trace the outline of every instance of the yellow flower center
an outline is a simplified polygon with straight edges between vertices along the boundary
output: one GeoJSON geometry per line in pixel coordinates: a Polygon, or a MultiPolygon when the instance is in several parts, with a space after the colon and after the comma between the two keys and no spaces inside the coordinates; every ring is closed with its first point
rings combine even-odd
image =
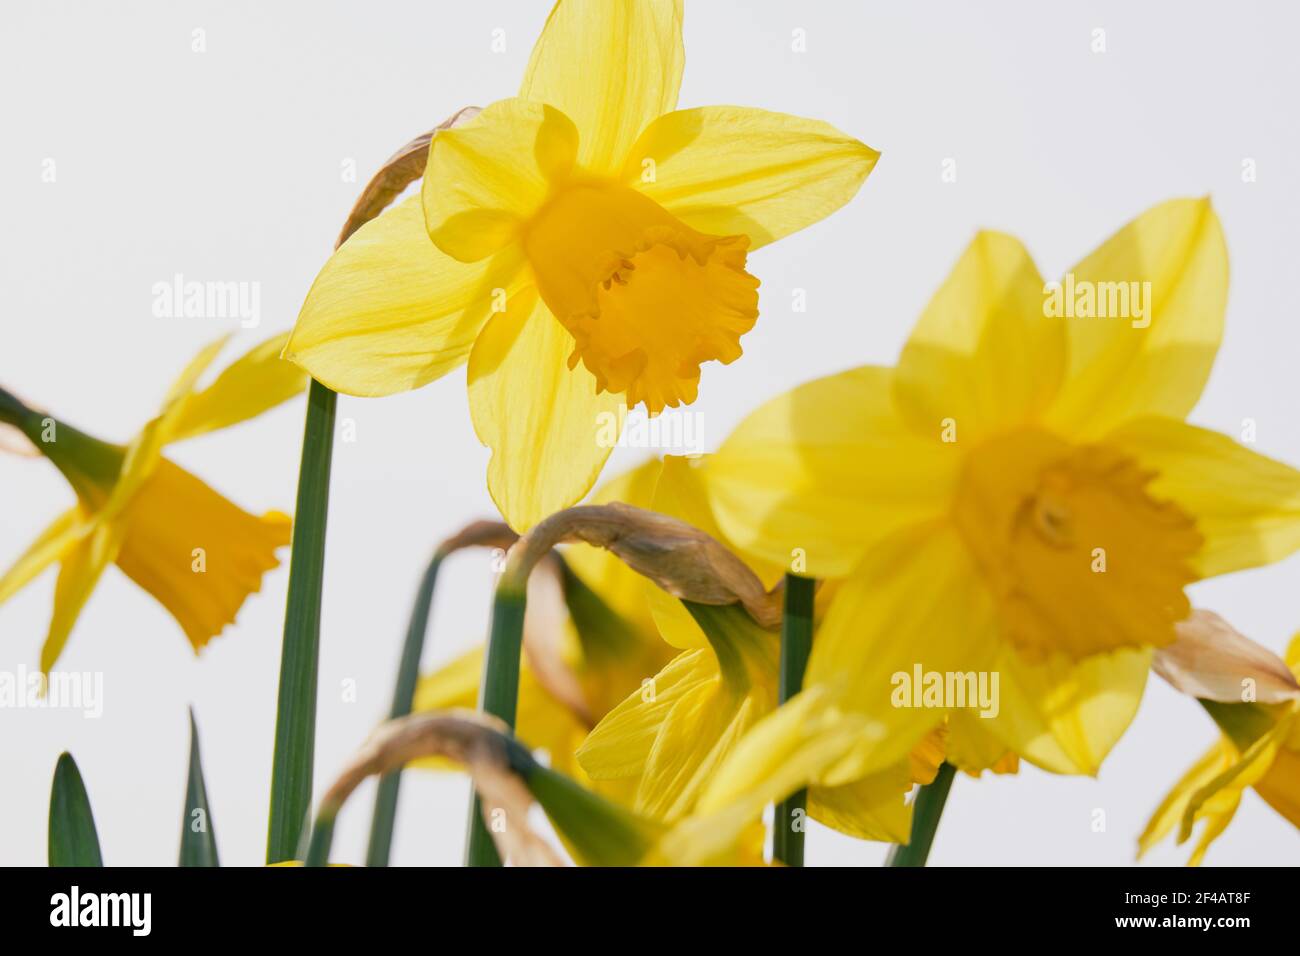
{"type": "Polygon", "coordinates": [[[1174,625],[1191,611],[1183,589],[1195,576],[1188,561],[1203,542],[1191,518],[1170,503],[1155,501],[1145,489],[1154,475],[1105,444],[1074,446],[1040,429],[1026,428],[988,441],[969,454],[955,500],[953,518],[994,593],[1005,634],[1026,658],[1037,661],[1057,651],[1075,659],[1128,646],[1162,646],[1174,640],[1174,625]]]}
{"type": "Polygon", "coordinates": [[[749,239],[744,236],[715,237],[696,232],[640,192],[616,184],[590,181],[566,185],[537,213],[525,232],[524,247],[545,303],[576,340],[569,367],[581,360],[597,381],[598,391],[624,392],[629,408],[643,401],[651,414],[696,399],[701,363],[714,359],[729,364],[741,355],[740,336],[751,329],[756,321],[758,280],[745,271],[749,239]]]}

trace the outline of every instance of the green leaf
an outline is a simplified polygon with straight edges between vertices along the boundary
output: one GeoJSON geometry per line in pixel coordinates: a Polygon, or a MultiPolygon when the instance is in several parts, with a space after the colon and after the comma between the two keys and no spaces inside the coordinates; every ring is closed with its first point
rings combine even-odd
{"type": "Polygon", "coordinates": [[[95,823],[86,790],[75,761],[69,753],[65,752],[59,757],[53,779],[50,804],[48,846],[48,862],[51,867],[102,867],[103,863],[95,823]]]}
{"type": "Polygon", "coordinates": [[[913,804],[912,825],[909,842],[905,845],[896,845],[891,849],[885,865],[891,867],[925,867],[955,775],[955,767],[947,762],[941,764],[934,780],[930,783],[919,788],[913,804]]]}
{"type": "Polygon", "coordinates": [[[291,548],[290,569],[282,651],[268,831],[267,863],[293,860],[309,819],[312,784],[326,525],[337,394],[313,379],[310,385],[291,548]]]}
{"type": "Polygon", "coordinates": [[[197,729],[192,708],[189,713],[191,735],[187,789],[180,847],[179,865],[183,867],[219,867],[217,846],[202,767],[197,729]]]}
{"type": "MultiPolygon", "coordinates": [[[[434,555],[423,574],[410,617],[389,714],[390,719],[403,717],[411,712],[426,636],[434,589],[443,555],[440,551],[434,555]]],[[[367,866],[383,867],[389,864],[402,771],[398,770],[381,776],[378,785],[367,853],[367,866]]]]}

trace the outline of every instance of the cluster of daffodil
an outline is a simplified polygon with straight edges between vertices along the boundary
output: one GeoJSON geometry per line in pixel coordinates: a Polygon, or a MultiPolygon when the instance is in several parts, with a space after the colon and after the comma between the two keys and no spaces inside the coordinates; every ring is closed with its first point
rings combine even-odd
{"type": "Polygon", "coordinates": [[[462,113],[394,158],[369,187],[289,334],[260,346],[196,392],[214,345],[174,385],[162,413],[126,448],[96,441],[0,392],[0,419],[20,428],[71,482],[78,499],[0,581],[0,602],[56,560],[61,566],[42,669],[52,668],[99,573],[113,560],[172,612],[197,651],[229,622],[290,537],[285,515],[250,516],[160,455],[164,444],[246,420],[312,384],[289,585],[268,861],[326,862],[335,815],[364,776],[382,774],[368,863],[388,863],[401,768],[468,768],[478,794],[466,852],[470,864],[556,862],[562,858],[526,821],[533,801],[541,805],[577,863],[800,863],[807,817],[859,839],[895,843],[895,865],[924,863],[954,772],[1016,774],[1026,764],[1054,774],[1094,775],[1134,718],[1152,667],[1208,709],[1223,736],[1159,807],[1140,848],[1206,821],[1193,861],[1228,824],[1247,786],[1300,826],[1300,640],[1282,661],[1225,627],[1207,627],[1184,593],[1192,582],[1281,560],[1300,547],[1300,472],[1186,421],[1206,383],[1223,334],[1229,275],[1224,233],[1208,200],[1170,200],[1145,211],[1066,273],[1071,288],[1152,290],[1141,321],[1053,315],[1044,308],[1046,284],[1025,247],[1008,234],[979,233],[922,313],[894,366],[865,365],[800,386],[761,405],[708,457],[654,459],[595,488],[611,448],[596,424],[640,404],[651,414],[696,400],[703,363],[735,361],[760,309],[749,253],[824,218],[852,199],[876,163],[876,151],[823,122],[741,107],[676,108],[684,61],[681,0],[560,0],[534,49],[518,97],[462,113]],[[417,388],[465,364],[475,432],[492,451],[486,483],[505,523],[476,523],[440,546],[420,586],[388,720],[303,824],[312,778],[314,691],[333,393],[375,397],[417,388]],[[418,678],[439,563],[470,545],[509,549],[484,645],[418,678]],[[998,677],[993,706],[898,690],[900,673],[998,677]],[[214,575],[190,576],[191,542],[203,539],[214,575]],[[383,207],[422,174],[419,195],[383,207]]]}

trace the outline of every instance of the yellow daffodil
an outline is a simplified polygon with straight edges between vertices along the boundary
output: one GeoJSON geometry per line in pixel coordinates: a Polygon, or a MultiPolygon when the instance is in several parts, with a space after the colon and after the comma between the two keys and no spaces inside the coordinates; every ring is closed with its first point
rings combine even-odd
{"type": "Polygon", "coordinates": [[[274,551],[290,541],[290,517],[274,510],[260,517],[248,513],[163,456],[164,446],[251,419],[302,391],[307,379],[300,370],[278,358],[286,336],[267,341],[230,365],[207,388],[196,390],[197,382],[225,342],[224,338],[203,349],[174,383],[159,414],[125,447],[100,441],[0,393],[0,420],[17,427],[62,473],[75,490],[78,503],[58,518],[0,579],[0,604],[55,562],[60,565],[51,624],[41,654],[41,671],[49,672],[60,655],[81,610],[108,563],[116,563],[131,579],[155,597],[180,624],[196,653],[235,618],[247,595],[260,589],[262,574],[279,564],[274,551]]]}
{"type": "Polygon", "coordinates": [[[552,11],[528,65],[518,97],[492,104],[464,125],[433,136],[421,196],[409,199],[364,226],[333,255],[313,285],[284,354],[328,387],[350,394],[376,397],[419,387],[467,362],[471,413],[478,438],[492,449],[487,486],[506,520],[519,532],[579,499],[592,487],[612,447],[600,434],[621,408],[643,403],[650,413],[695,400],[702,362],[740,357],[739,339],[756,322],[758,280],[748,272],[748,253],[826,217],[853,196],[877,160],[877,152],[823,122],[741,107],[675,108],[684,62],[681,0],[561,0],[552,11]]]}
{"type": "MultiPolygon", "coordinates": [[[[671,650],[659,637],[650,613],[643,579],[606,550],[577,543],[565,549],[562,586],[568,611],[563,620],[538,629],[533,619],[546,611],[531,586],[525,629],[525,652],[521,665],[516,732],[525,745],[548,753],[552,766],[589,784],[574,756],[593,724],[666,664],[671,650]],[[539,656],[543,674],[532,665],[539,656]],[[567,678],[571,685],[555,687],[567,678]],[[555,681],[557,669],[564,676],[555,681]]],[[[485,649],[480,645],[421,679],[415,698],[415,712],[476,707],[485,649]]],[[[649,505],[660,465],[652,461],[606,482],[591,495],[593,505],[617,501],[649,505]]],[[[597,785],[602,795],[623,798],[627,786],[597,785]]],[[[548,569],[537,569],[535,578],[548,569]]]]}
{"type": "MultiPolygon", "coordinates": [[[[700,609],[711,620],[707,632],[678,600],[643,580],[642,585],[664,639],[682,651],[645,687],[639,688],[605,716],[578,750],[578,762],[594,781],[630,780],[636,782],[633,809],[654,819],[675,823],[733,804],[734,790],[717,783],[717,796],[701,806],[721,768],[750,729],[777,707],[779,646],[777,635],[759,628],[739,607],[700,609]]],[[[907,840],[910,816],[902,798],[913,782],[907,757],[878,773],[858,776],[837,786],[815,787],[808,798],[812,818],[862,839],[907,840]]],[[[653,510],[678,518],[728,544],[711,516],[698,469],[685,459],[665,458],[652,501],[653,510]]],[[[759,764],[747,766],[744,791],[767,794],[756,781],[771,781],[773,800],[785,797],[779,782],[799,773],[810,756],[801,750],[805,719],[784,717],[779,727],[796,735],[782,747],[767,747],[759,764]]],[[[756,561],[752,567],[769,588],[783,576],[778,564],[756,561]]],[[[915,765],[921,783],[932,779],[941,757],[927,765],[923,759],[915,765]]],[[[743,815],[763,806],[746,801],[743,815]]]]}
{"type": "Polygon", "coordinates": [[[863,741],[853,773],[876,771],[906,755],[926,733],[947,719],[949,759],[963,767],[994,766],[1008,750],[1054,772],[1093,773],[1130,722],[1143,692],[1154,648],[1169,643],[1189,607],[1183,588],[1192,581],[1278,560],[1300,547],[1300,472],[1184,420],[1201,395],[1222,336],[1227,293],[1227,255],[1219,222],[1208,201],[1177,200],[1151,208],[1074,267],[1061,283],[1045,284],[1026,249],[1010,235],[979,233],[922,315],[894,368],[861,367],[799,387],[753,413],[708,462],[706,487],[721,530],[742,550],[778,562],[803,554],[809,576],[846,579],[815,638],[805,686],[824,685],[858,725],[863,741]],[[980,709],[947,694],[900,693],[916,670],[956,689],[951,677],[999,679],[992,706],[980,709]]]}
{"type": "MultiPolygon", "coordinates": [[[[1155,812],[1139,840],[1139,857],[1177,828],[1179,844],[1187,840],[1198,822],[1205,823],[1188,864],[1200,865],[1209,847],[1231,823],[1246,788],[1252,788],[1274,809],[1294,825],[1300,828],[1300,702],[1293,700],[1289,703],[1268,705],[1250,703],[1206,704],[1222,730],[1221,738],[1179,780],[1155,812]]],[[[1300,633],[1292,638],[1284,662],[1300,681],[1300,633]]]]}

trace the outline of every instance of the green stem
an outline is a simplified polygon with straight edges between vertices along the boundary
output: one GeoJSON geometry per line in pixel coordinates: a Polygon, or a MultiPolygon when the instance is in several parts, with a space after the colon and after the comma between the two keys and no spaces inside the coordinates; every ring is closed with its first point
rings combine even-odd
{"type": "MultiPolygon", "coordinates": [[[[526,596],[523,587],[507,576],[497,590],[494,601],[491,627],[480,693],[480,710],[500,718],[513,730],[515,725],[526,596]]],[[[466,865],[474,867],[501,866],[501,861],[494,843],[483,822],[479,798],[475,793],[471,806],[466,849],[466,865]]]]}
{"type": "Polygon", "coordinates": [[[954,766],[946,762],[939,767],[934,781],[920,788],[914,801],[912,826],[909,844],[893,846],[885,866],[896,867],[925,867],[955,774],[954,766]]]}
{"type": "MultiPolygon", "coordinates": [[[[815,580],[788,574],[785,579],[784,611],[782,623],[779,682],[779,702],[783,704],[801,691],[812,640],[815,580]]],[[[806,819],[806,789],[800,789],[776,805],[773,829],[773,860],[795,867],[803,867],[806,819]]]]}
{"type": "Polygon", "coordinates": [[[328,866],[328,859],[332,844],[335,820],[334,811],[319,814],[312,827],[308,849],[305,855],[304,867],[323,867],[328,866]]]}
{"type": "MultiPolygon", "coordinates": [[[[411,614],[399,666],[389,718],[394,719],[408,715],[411,711],[419,673],[419,667],[424,647],[434,588],[443,554],[440,550],[430,561],[423,575],[411,614]]],[[[378,786],[367,854],[367,866],[384,867],[389,864],[401,778],[401,769],[381,776],[378,786]]]]}
{"type": "Polygon", "coordinates": [[[287,603],[283,639],[268,832],[267,863],[293,860],[310,811],[313,768],[320,629],[327,510],[337,394],[314,380],[310,384],[292,539],[287,603]]]}

